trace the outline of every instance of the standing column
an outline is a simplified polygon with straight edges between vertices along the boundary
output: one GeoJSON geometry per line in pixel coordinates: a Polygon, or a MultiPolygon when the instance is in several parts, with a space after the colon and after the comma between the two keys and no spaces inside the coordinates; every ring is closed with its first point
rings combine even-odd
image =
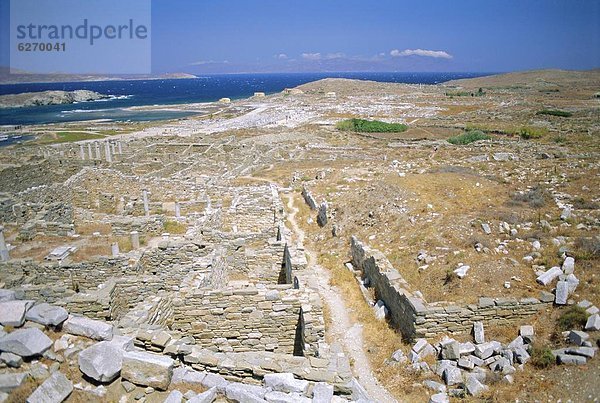
{"type": "Polygon", "coordinates": [[[113,142],[111,142],[111,149],[112,155],[115,155],[116,154],[115,143],[113,142]]]}
{"type": "Polygon", "coordinates": [[[108,163],[112,163],[112,158],[111,153],[110,144],[107,140],[105,143],[105,152],[106,160],[108,163]]]}
{"type": "Polygon", "coordinates": [[[122,153],[122,145],[121,140],[118,140],[117,147],[118,145],[118,154],[121,155],[122,153]]]}
{"type": "Polygon", "coordinates": [[[133,250],[138,249],[140,248],[140,244],[139,235],[138,231],[131,231],[130,236],[131,234],[131,240],[132,248],[133,250]]]}
{"type": "Polygon", "coordinates": [[[81,160],[85,160],[85,153],[83,144],[80,144],[80,156],[81,160]]]}
{"type": "Polygon", "coordinates": [[[95,158],[97,159],[101,159],[101,157],[100,146],[98,142],[96,142],[94,143],[95,147],[95,158]]]}
{"type": "Polygon", "coordinates": [[[180,210],[180,206],[179,202],[176,202],[175,205],[175,214],[176,218],[180,218],[181,216],[180,210]]]}
{"type": "Polygon", "coordinates": [[[115,243],[112,243],[111,248],[112,255],[113,257],[117,257],[118,256],[120,252],[119,248],[119,244],[117,242],[113,242],[115,243]]]}
{"type": "Polygon", "coordinates": [[[92,160],[93,158],[92,147],[91,142],[88,142],[88,154],[89,160],[92,160]]]}
{"type": "Polygon", "coordinates": [[[9,256],[9,252],[5,242],[4,233],[3,235],[4,227],[0,225],[0,261],[7,261],[11,258],[9,256]]]}
{"type": "Polygon", "coordinates": [[[145,215],[148,216],[150,215],[149,210],[148,194],[147,190],[143,190],[143,203],[145,215]]]}

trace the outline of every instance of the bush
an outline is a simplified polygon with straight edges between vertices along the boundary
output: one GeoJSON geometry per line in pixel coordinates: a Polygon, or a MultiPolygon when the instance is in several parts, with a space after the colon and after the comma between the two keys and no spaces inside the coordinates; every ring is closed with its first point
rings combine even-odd
{"type": "Polygon", "coordinates": [[[559,110],[549,109],[545,109],[540,111],[539,111],[535,114],[538,115],[548,115],[562,117],[571,117],[573,114],[571,112],[559,110]]]}
{"type": "Polygon", "coordinates": [[[558,319],[557,323],[559,328],[564,331],[569,330],[575,329],[580,330],[585,326],[587,319],[587,315],[586,310],[578,306],[574,305],[565,310],[558,319]]]}
{"type": "Polygon", "coordinates": [[[538,368],[547,368],[556,363],[556,359],[552,353],[552,351],[547,347],[533,346],[531,353],[531,361],[534,366],[538,368]]]}
{"type": "Polygon", "coordinates": [[[523,127],[519,130],[519,134],[521,138],[526,139],[537,139],[542,137],[547,133],[546,129],[540,128],[527,127],[523,127]]]}
{"type": "Polygon", "coordinates": [[[511,195],[511,204],[524,203],[535,209],[543,207],[547,201],[553,199],[547,190],[540,186],[535,186],[534,188],[526,192],[516,192],[511,195]]]}
{"type": "Polygon", "coordinates": [[[451,137],[447,140],[450,144],[459,145],[464,145],[472,143],[476,141],[483,140],[487,140],[491,138],[491,137],[480,130],[472,130],[459,135],[451,137]]]}
{"type": "Polygon", "coordinates": [[[577,258],[583,260],[591,260],[600,258],[600,236],[596,236],[594,237],[580,237],[576,239],[574,244],[575,248],[574,252],[577,258]]]}
{"type": "Polygon", "coordinates": [[[344,131],[349,131],[369,133],[403,132],[408,129],[408,125],[397,123],[389,123],[378,121],[373,121],[361,119],[350,119],[341,121],[336,124],[336,129],[344,131]]]}

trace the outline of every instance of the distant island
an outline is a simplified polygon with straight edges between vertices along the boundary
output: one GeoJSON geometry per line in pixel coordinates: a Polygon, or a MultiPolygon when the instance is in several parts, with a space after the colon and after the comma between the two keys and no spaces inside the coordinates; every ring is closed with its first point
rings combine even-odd
{"type": "Polygon", "coordinates": [[[12,70],[6,67],[0,67],[0,85],[5,84],[36,83],[69,82],[111,81],[130,80],[149,80],[172,79],[183,79],[196,78],[195,75],[184,73],[168,73],[156,75],[107,75],[85,74],[65,74],[61,73],[51,74],[37,74],[24,71],[12,70]]]}
{"type": "Polygon", "coordinates": [[[87,90],[76,90],[74,91],[54,91],[30,92],[15,94],[0,95],[0,108],[13,108],[37,106],[65,104],[71,104],[77,102],[85,102],[111,98],[111,96],[87,90]]]}

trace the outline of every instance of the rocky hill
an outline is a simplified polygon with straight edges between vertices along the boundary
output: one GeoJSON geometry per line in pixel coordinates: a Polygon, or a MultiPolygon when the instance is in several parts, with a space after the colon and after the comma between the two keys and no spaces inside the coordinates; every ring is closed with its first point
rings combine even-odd
{"type": "Polygon", "coordinates": [[[8,108],[25,107],[49,105],[70,104],[77,102],[86,102],[109,98],[110,96],[87,90],[76,90],[74,91],[53,91],[33,92],[17,94],[9,94],[0,96],[0,108],[8,108]]]}

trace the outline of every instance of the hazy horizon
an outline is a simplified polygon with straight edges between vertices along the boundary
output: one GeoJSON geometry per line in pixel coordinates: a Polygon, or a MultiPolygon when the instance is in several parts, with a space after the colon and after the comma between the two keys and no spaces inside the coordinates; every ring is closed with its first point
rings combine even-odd
{"type": "MultiPolygon", "coordinates": [[[[211,2],[152,0],[151,49],[152,73],[222,74],[356,72],[504,72],[545,69],[588,70],[600,67],[600,2],[585,0],[574,3],[564,0],[483,2],[472,0],[451,3],[443,1],[416,2],[384,0],[375,4],[357,0],[305,1],[300,4],[272,0],[256,1],[235,0],[211,2]]],[[[0,65],[8,66],[10,61],[8,44],[10,11],[8,0],[0,0],[0,65]]],[[[114,63],[124,63],[117,54],[114,63]]]]}

